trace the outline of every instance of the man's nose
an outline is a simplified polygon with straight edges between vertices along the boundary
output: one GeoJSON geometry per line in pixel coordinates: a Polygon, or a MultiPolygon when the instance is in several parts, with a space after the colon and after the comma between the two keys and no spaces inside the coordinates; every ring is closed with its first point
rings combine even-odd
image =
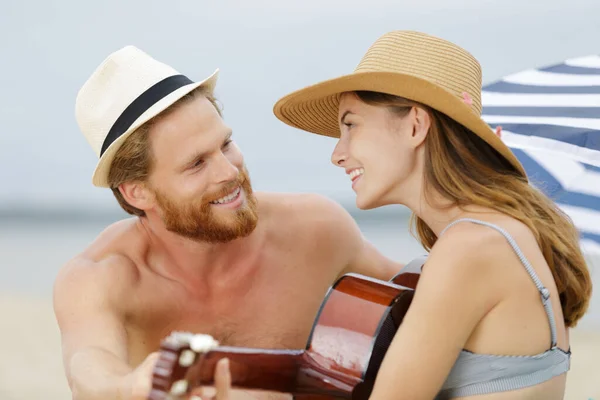
{"type": "Polygon", "coordinates": [[[217,167],[216,177],[217,177],[216,181],[219,183],[230,182],[236,180],[239,174],[239,170],[228,158],[223,155],[219,156],[219,164],[217,167]]]}

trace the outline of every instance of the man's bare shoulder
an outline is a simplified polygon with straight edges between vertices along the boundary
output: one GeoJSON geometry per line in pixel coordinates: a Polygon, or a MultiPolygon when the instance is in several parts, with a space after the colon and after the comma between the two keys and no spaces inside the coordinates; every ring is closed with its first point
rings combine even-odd
{"type": "Polygon", "coordinates": [[[139,218],[135,217],[117,221],[109,225],[103,230],[96,237],[77,257],[83,257],[95,261],[99,261],[109,256],[119,254],[131,258],[135,258],[135,254],[147,246],[147,241],[141,224],[139,218]]]}
{"type": "Polygon", "coordinates": [[[143,245],[143,240],[140,236],[139,230],[134,219],[126,219],[112,224],[103,230],[91,244],[81,252],[68,261],[59,271],[54,284],[55,298],[70,298],[88,290],[101,292],[109,288],[106,292],[106,296],[119,296],[120,289],[132,288],[139,275],[137,266],[134,260],[143,245]]]}
{"type": "Polygon", "coordinates": [[[336,248],[341,250],[345,247],[344,242],[351,246],[356,246],[363,239],[358,226],[348,211],[335,201],[325,196],[312,193],[262,193],[257,196],[262,213],[264,209],[265,220],[274,222],[267,224],[273,229],[291,232],[296,242],[304,237],[323,246],[336,248]]]}
{"type": "Polygon", "coordinates": [[[263,193],[259,198],[259,202],[264,208],[267,222],[267,228],[272,231],[278,230],[278,240],[292,241],[293,247],[327,260],[335,276],[350,272],[357,273],[385,280],[391,279],[404,265],[386,257],[367,241],[354,218],[342,205],[331,199],[318,194],[283,194],[263,193]]]}
{"type": "Polygon", "coordinates": [[[256,194],[259,203],[260,211],[271,217],[283,218],[288,221],[295,221],[303,225],[308,226],[313,223],[324,224],[331,222],[353,222],[351,215],[337,202],[325,196],[314,193],[286,193],[260,192],[256,194]]]}

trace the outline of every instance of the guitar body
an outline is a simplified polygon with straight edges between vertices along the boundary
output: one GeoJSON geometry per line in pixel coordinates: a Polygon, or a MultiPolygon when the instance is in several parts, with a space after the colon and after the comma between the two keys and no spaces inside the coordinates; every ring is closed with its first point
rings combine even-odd
{"type": "Polygon", "coordinates": [[[351,387],[339,393],[328,393],[333,397],[360,399],[367,399],[384,356],[411,303],[414,291],[394,284],[354,274],[347,274],[339,279],[330,289],[317,316],[305,351],[321,366],[330,372],[334,371],[347,379],[351,387]]]}
{"type": "Polygon", "coordinates": [[[378,370],[385,354],[412,301],[415,289],[355,274],[347,274],[338,279],[329,290],[316,317],[305,349],[289,350],[277,350],[219,346],[216,342],[206,348],[197,344],[203,340],[211,342],[210,336],[175,332],[161,343],[160,356],[153,372],[152,390],[148,399],[157,400],[182,398],[194,388],[204,385],[212,385],[215,365],[223,357],[229,358],[233,387],[289,393],[304,400],[330,399],[335,398],[359,400],[368,399],[378,370]]]}
{"type": "Polygon", "coordinates": [[[402,270],[389,281],[395,284],[414,289],[416,289],[420,276],[423,267],[427,259],[427,255],[423,255],[415,258],[401,269],[402,270]]]}

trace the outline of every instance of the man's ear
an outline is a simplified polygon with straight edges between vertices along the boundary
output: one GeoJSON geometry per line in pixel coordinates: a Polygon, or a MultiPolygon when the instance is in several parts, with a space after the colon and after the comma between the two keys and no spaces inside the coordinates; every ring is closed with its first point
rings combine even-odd
{"type": "Polygon", "coordinates": [[[132,181],[130,182],[126,182],[119,185],[119,190],[126,201],[131,205],[141,210],[147,210],[153,206],[154,196],[152,193],[144,183],[139,181],[132,181]]]}
{"type": "Polygon", "coordinates": [[[431,124],[431,119],[429,113],[421,107],[413,107],[412,113],[414,111],[413,124],[413,128],[412,139],[414,147],[418,147],[423,143],[426,138],[430,128],[431,124]]]}

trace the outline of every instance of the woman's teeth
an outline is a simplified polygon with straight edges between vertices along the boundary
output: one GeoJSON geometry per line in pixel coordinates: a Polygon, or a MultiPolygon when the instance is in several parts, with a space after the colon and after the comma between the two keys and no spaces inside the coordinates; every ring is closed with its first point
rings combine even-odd
{"type": "Polygon", "coordinates": [[[231,193],[221,198],[211,202],[211,204],[222,204],[230,202],[236,198],[240,194],[241,188],[242,187],[238,187],[231,193]]]}
{"type": "Polygon", "coordinates": [[[358,168],[351,171],[349,175],[351,180],[353,180],[364,173],[364,168],[358,168]]]}

